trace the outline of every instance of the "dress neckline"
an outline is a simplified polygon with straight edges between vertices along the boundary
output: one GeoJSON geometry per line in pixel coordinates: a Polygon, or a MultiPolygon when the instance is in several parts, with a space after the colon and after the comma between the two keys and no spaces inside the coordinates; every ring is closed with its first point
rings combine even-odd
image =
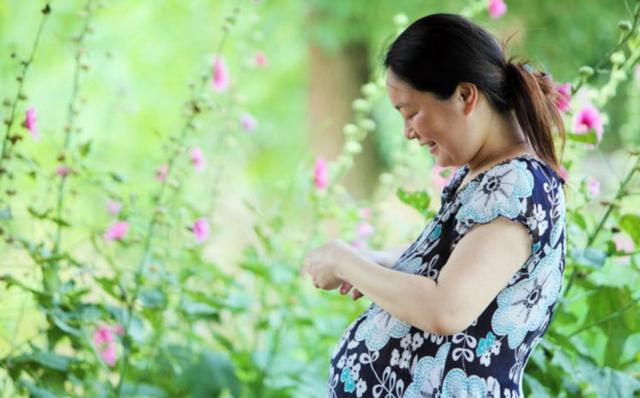
{"type": "Polygon", "coordinates": [[[529,152],[526,152],[503,160],[495,164],[478,174],[464,185],[461,188],[460,185],[469,172],[469,165],[465,164],[461,169],[456,179],[451,183],[447,192],[447,196],[451,196],[451,199],[455,199],[474,182],[481,179],[486,173],[501,165],[505,164],[511,161],[524,158],[537,160],[544,163],[539,157],[529,152]]]}

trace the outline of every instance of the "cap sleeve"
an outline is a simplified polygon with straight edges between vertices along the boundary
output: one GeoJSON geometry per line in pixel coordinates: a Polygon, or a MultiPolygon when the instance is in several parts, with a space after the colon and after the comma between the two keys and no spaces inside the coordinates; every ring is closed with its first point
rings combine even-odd
{"type": "Polygon", "coordinates": [[[552,248],[557,243],[563,222],[562,218],[563,198],[561,179],[549,168],[538,160],[522,159],[513,161],[496,166],[485,173],[481,179],[470,183],[469,189],[464,190],[460,197],[460,206],[455,216],[456,243],[475,225],[488,223],[500,216],[521,224],[526,228],[532,241],[534,251],[550,241],[552,248]],[[554,224],[558,224],[558,228],[553,228],[554,224]]]}

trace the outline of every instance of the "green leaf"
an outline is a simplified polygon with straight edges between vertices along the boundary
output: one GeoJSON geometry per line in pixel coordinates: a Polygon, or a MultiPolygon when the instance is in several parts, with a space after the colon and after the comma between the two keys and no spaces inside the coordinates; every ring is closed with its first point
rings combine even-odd
{"type": "Polygon", "coordinates": [[[71,224],[64,220],[55,216],[51,215],[52,211],[53,210],[49,209],[41,213],[31,206],[29,206],[27,210],[34,217],[38,219],[48,220],[53,222],[61,226],[65,227],[69,227],[71,224]]]}
{"type": "Polygon", "coordinates": [[[430,195],[425,191],[416,191],[412,192],[406,191],[399,187],[396,193],[398,198],[404,203],[414,208],[427,218],[431,213],[428,208],[430,203],[430,195]]]}
{"type": "Polygon", "coordinates": [[[219,320],[219,312],[214,308],[207,304],[202,302],[194,301],[187,297],[185,297],[182,302],[180,308],[186,315],[195,317],[200,318],[208,319],[212,319],[219,320]]]}
{"type": "Polygon", "coordinates": [[[580,380],[589,384],[598,397],[617,398],[631,398],[635,396],[634,392],[640,390],[640,381],[629,375],[624,372],[607,367],[599,367],[589,360],[582,358],[578,358],[575,369],[576,375],[580,380]]]}
{"type": "Polygon", "coordinates": [[[258,259],[247,259],[239,264],[240,268],[244,269],[266,280],[270,280],[271,278],[270,274],[270,270],[268,266],[258,259]]]}
{"type": "Polygon", "coordinates": [[[79,151],[81,157],[85,158],[88,154],[90,151],[92,142],[90,141],[92,140],[88,140],[88,141],[81,145],[80,144],[79,151]]]}
{"type": "Polygon", "coordinates": [[[628,214],[621,217],[620,222],[620,227],[631,237],[634,242],[636,246],[640,244],[640,216],[633,214],[628,214]]]}
{"type": "Polygon", "coordinates": [[[591,248],[585,248],[583,249],[575,249],[570,252],[570,256],[573,261],[579,264],[593,268],[601,268],[604,264],[607,258],[607,253],[599,249],[591,248]]]}
{"type": "Polygon", "coordinates": [[[119,286],[118,282],[115,278],[99,277],[95,277],[94,279],[103,289],[106,293],[115,298],[119,300],[123,300],[123,296],[119,286]]]}
{"type": "Polygon", "coordinates": [[[134,384],[125,382],[122,386],[122,390],[121,393],[123,397],[150,397],[163,398],[168,396],[166,392],[161,388],[152,385],[141,383],[136,383],[134,384]]]}
{"type": "MultiPolygon", "coordinates": [[[[609,287],[598,287],[596,293],[590,295],[587,301],[589,310],[582,325],[577,328],[577,330],[587,327],[599,328],[607,337],[606,346],[604,350],[604,365],[613,367],[617,367],[622,356],[625,342],[628,337],[640,328],[640,313],[637,311],[637,302],[634,305],[634,299],[628,291],[624,289],[609,287]],[[616,312],[623,308],[627,308],[625,312],[616,312]],[[635,308],[629,308],[632,304],[635,308]]],[[[586,333],[590,330],[587,329],[581,333],[586,333]]]]}
{"type": "Polygon", "coordinates": [[[582,143],[595,145],[597,142],[597,137],[596,132],[592,130],[587,133],[583,134],[568,133],[567,138],[572,141],[582,143]]]}
{"type": "Polygon", "coordinates": [[[189,391],[192,398],[207,398],[220,396],[223,390],[228,389],[234,397],[240,396],[240,385],[236,375],[233,363],[226,357],[219,353],[208,350],[204,350],[200,355],[197,360],[185,369],[179,380],[179,384],[189,391]]]}
{"type": "Polygon", "coordinates": [[[69,357],[60,355],[49,351],[38,351],[33,353],[22,355],[12,358],[11,362],[15,364],[39,365],[46,368],[63,372],[67,372],[73,359],[69,357]]]}
{"type": "Polygon", "coordinates": [[[571,218],[575,224],[579,226],[583,231],[587,231],[587,225],[586,221],[584,217],[580,212],[576,211],[573,211],[569,214],[571,214],[571,218]]]}
{"type": "Polygon", "coordinates": [[[0,220],[10,220],[12,219],[12,215],[10,206],[7,206],[0,210],[0,220]]]}
{"type": "Polygon", "coordinates": [[[42,398],[56,398],[55,394],[45,389],[38,387],[31,382],[23,379],[21,379],[19,384],[26,389],[31,397],[42,398]]]}
{"type": "Polygon", "coordinates": [[[141,292],[139,297],[142,302],[147,308],[151,308],[158,309],[166,307],[167,303],[167,299],[165,293],[158,289],[148,289],[141,292]]]}

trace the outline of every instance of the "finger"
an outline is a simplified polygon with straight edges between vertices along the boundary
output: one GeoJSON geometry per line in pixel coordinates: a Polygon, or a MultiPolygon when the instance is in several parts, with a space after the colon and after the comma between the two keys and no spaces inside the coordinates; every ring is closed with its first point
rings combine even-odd
{"type": "Polygon", "coordinates": [[[350,283],[345,282],[341,285],[340,289],[340,293],[344,295],[345,294],[349,292],[349,289],[350,291],[352,287],[350,283]]]}
{"type": "Polygon", "coordinates": [[[364,296],[363,295],[359,290],[353,288],[352,293],[353,300],[356,300],[364,296]]]}

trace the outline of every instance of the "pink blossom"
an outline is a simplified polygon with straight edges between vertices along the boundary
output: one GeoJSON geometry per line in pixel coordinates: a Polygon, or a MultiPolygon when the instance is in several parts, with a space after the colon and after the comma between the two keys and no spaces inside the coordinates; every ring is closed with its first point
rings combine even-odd
{"type": "Polygon", "coordinates": [[[113,367],[115,365],[116,361],[116,348],[115,344],[108,344],[104,349],[100,350],[100,354],[103,360],[109,367],[113,367]]]}
{"type": "Polygon", "coordinates": [[[365,220],[369,220],[371,216],[372,212],[371,208],[362,208],[361,210],[360,208],[359,215],[360,217],[365,220]]]}
{"type": "Polygon", "coordinates": [[[436,164],[432,169],[432,181],[437,187],[441,189],[445,187],[449,182],[455,173],[455,169],[453,169],[446,167],[442,167],[436,164]],[[446,177],[442,174],[449,173],[446,177]]]}
{"type": "Polygon", "coordinates": [[[258,51],[255,55],[255,65],[260,68],[261,67],[265,67],[269,64],[268,63],[266,56],[263,51],[258,51]]]}
{"type": "Polygon", "coordinates": [[[208,221],[204,218],[198,218],[194,223],[192,227],[193,234],[198,242],[201,243],[208,239],[210,231],[208,221]]]}
{"type": "Polygon", "coordinates": [[[328,174],[328,170],[325,159],[321,157],[316,160],[314,168],[314,182],[317,189],[321,190],[325,189],[328,185],[328,181],[329,177],[328,174]]]}
{"type": "Polygon", "coordinates": [[[257,122],[255,118],[250,114],[246,113],[241,117],[240,122],[241,126],[245,131],[250,132],[254,131],[257,127],[257,122]]]}
{"type": "Polygon", "coordinates": [[[70,174],[71,170],[72,169],[67,166],[58,166],[56,170],[56,174],[61,177],[63,178],[70,174]]]}
{"type": "Polygon", "coordinates": [[[163,182],[166,180],[169,170],[168,164],[163,164],[156,169],[155,177],[158,181],[163,182]]]}
{"type": "Polygon", "coordinates": [[[596,197],[600,195],[600,182],[596,179],[592,178],[588,178],[587,181],[587,189],[591,197],[596,197]]]}
{"type": "Polygon", "coordinates": [[[121,325],[117,324],[112,328],[103,324],[97,328],[93,335],[93,342],[103,361],[110,367],[114,366],[116,362],[116,348],[114,334],[115,333],[123,335],[124,330],[121,325]]]}
{"type": "Polygon", "coordinates": [[[558,173],[559,175],[565,182],[568,181],[569,175],[567,170],[564,166],[560,165],[559,168],[558,173]]]}
{"type": "Polygon", "coordinates": [[[199,148],[196,147],[191,150],[191,161],[195,169],[195,170],[199,172],[204,170],[206,167],[206,161],[202,152],[199,148]]]}
{"type": "Polygon", "coordinates": [[[32,106],[27,109],[24,122],[24,127],[28,129],[35,140],[39,140],[39,135],[37,126],[36,109],[32,106]]]}
{"type": "Polygon", "coordinates": [[[129,228],[129,223],[125,221],[115,221],[108,227],[104,234],[104,239],[108,241],[119,240],[123,239],[127,233],[129,228]]]}
{"type": "Polygon", "coordinates": [[[579,111],[574,121],[574,132],[577,134],[582,134],[587,133],[594,129],[597,137],[597,142],[601,142],[603,133],[603,125],[600,112],[593,105],[587,105],[579,111]]]}
{"type": "Polygon", "coordinates": [[[374,235],[373,234],[375,230],[373,226],[367,222],[362,222],[358,224],[357,229],[357,236],[362,239],[366,238],[372,235],[374,235]]]}
{"type": "Polygon", "coordinates": [[[570,109],[571,91],[571,83],[563,83],[565,84],[556,85],[555,90],[556,88],[557,96],[555,102],[556,106],[560,112],[566,112],[570,109]]]}
{"type": "Polygon", "coordinates": [[[501,17],[507,11],[507,7],[506,3],[502,0],[489,0],[487,8],[488,8],[488,11],[491,18],[496,19],[501,17]]]}
{"type": "Polygon", "coordinates": [[[228,69],[222,57],[216,57],[214,60],[213,73],[212,86],[213,90],[217,92],[221,92],[225,91],[228,87],[230,82],[228,69]]]}
{"type": "Polygon", "coordinates": [[[105,345],[109,343],[113,342],[114,338],[111,328],[105,325],[100,325],[95,331],[93,335],[93,341],[96,347],[101,348],[105,345]]]}
{"type": "Polygon", "coordinates": [[[106,208],[109,213],[113,215],[117,215],[121,211],[122,205],[120,202],[113,200],[109,199],[106,204],[106,208]]]}
{"type": "Polygon", "coordinates": [[[613,234],[613,240],[615,244],[616,250],[620,252],[629,253],[633,252],[635,250],[635,246],[633,240],[626,234],[623,233],[613,234]]]}

